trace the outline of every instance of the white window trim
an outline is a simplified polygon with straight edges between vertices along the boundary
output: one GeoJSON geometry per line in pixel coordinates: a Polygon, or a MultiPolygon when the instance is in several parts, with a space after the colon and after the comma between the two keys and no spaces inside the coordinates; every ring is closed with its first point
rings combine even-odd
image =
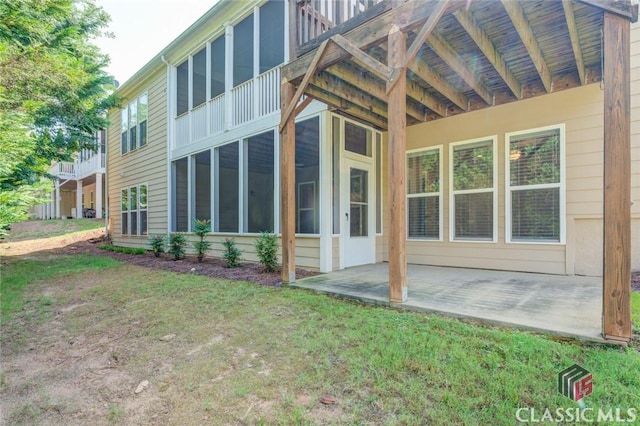
{"type": "MultiPolygon", "coordinates": [[[[374,130],[373,133],[373,141],[375,142],[374,151],[375,156],[374,161],[375,180],[377,185],[378,179],[380,183],[380,198],[379,202],[380,206],[380,232],[377,232],[377,223],[376,226],[376,236],[384,236],[384,188],[385,184],[382,178],[385,165],[384,162],[384,146],[385,146],[382,134],[374,130]],[[380,154],[378,160],[377,146],[379,140],[380,154]],[[379,159],[380,165],[380,170],[377,169],[377,163],[379,159]]],[[[377,197],[378,195],[376,190],[376,209],[377,207],[378,201],[377,197]]]]}
{"type": "Polygon", "coordinates": [[[121,213],[120,220],[121,218],[120,228],[121,236],[130,237],[145,237],[149,234],[148,230],[149,206],[148,208],[149,200],[149,186],[146,182],[140,184],[122,187],[120,191],[120,204],[122,199],[122,192],[126,190],[127,192],[127,210],[125,211],[121,209],[121,213]],[[147,208],[143,209],[140,208],[140,186],[145,186],[147,190],[147,208]],[[147,212],[147,234],[140,233],[141,227],[140,213],[143,211],[147,212]],[[130,207],[131,188],[136,188],[136,203],[137,207],[134,211],[130,207]],[[135,233],[132,233],[131,224],[131,212],[135,211],[137,214],[137,219],[136,224],[137,228],[135,233]],[[122,233],[122,214],[127,213],[127,229],[128,233],[122,233]]]}
{"type": "MultiPolygon", "coordinates": [[[[439,174],[438,178],[440,183],[438,192],[418,193],[412,194],[406,193],[406,210],[407,214],[406,221],[406,239],[413,241],[443,241],[443,202],[442,198],[443,190],[443,144],[417,149],[407,150],[405,156],[405,167],[408,172],[408,159],[410,154],[423,153],[431,151],[438,151],[439,170],[439,174]],[[432,197],[437,195],[439,204],[439,238],[419,237],[409,237],[409,211],[408,206],[410,198],[432,197]]],[[[407,178],[407,186],[408,184],[408,176],[407,178]]]]}
{"type": "Polygon", "coordinates": [[[514,132],[505,133],[505,238],[506,243],[511,244],[544,245],[566,245],[566,139],[566,132],[565,123],[535,128],[514,132]],[[511,187],[510,182],[510,141],[512,137],[533,133],[547,131],[550,130],[559,130],[560,140],[560,182],[552,184],[525,185],[511,187]],[[512,240],[512,225],[511,194],[512,190],[529,189],[559,188],[560,216],[560,241],[543,240],[537,241],[512,240]]]}
{"type": "Polygon", "coordinates": [[[149,100],[148,91],[146,90],[140,93],[135,99],[120,110],[121,123],[120,128],[120,143],[121,155],[125,155],[131,152],[136,151],[149,145],[149,137],[148,139],[149,131],[149,100]],[[140,144],[141,138],[140,125],[140,121],[139,117],[140,113],[140,99],[145,95],[147,99],[147,105],[146,120],[142,120],[147,122],[147,138],[146,142],[142,147],[140,144]],[[122,114],[126,111],[127,117],[127,125],[126,134],[127,136],[126,151],[122,152],[122,114]],[[136,147],[131,150],[131,136],[130,131],[132,127],[136,127],[136,147]],[[135,125],[132,125],[131,116],[131,105],[136,104],[136,121],[135,125]]]}
{"type": "Polygon", "coordinates": [[[498,172],[497,168],[498,164],[498,150],[497,135],[493,135],[483,137],[449,143],[449,183],[450,187],[449,194],[449,242],[460,243],[497,243],[498,239],[498,172]],[[461,145],[471,144],[492,140],[493,160],[493,189],[466,190],[454,191],[454,173],[453,166],[454,148],[461,145]],[[493,239],[471,239],[455,238],[455,195],[460,194],[485,193],[488,192],[493,192],[493,239]]]}

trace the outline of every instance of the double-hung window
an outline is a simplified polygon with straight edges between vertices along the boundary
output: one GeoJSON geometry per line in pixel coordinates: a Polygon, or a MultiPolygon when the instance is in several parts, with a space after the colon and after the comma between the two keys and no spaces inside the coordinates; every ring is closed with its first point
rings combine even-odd
{"type": "Polygon", "coordinates": [[[564,214],[563,179],[564,181],[563,150],[564,127],[560,126],[506,134],[507,154],[506,170],[507,182],[507,242],[554,242],[558,243],[563,241],[563,231],[562,218],[564,214]]]}
{"type": "Polygon", "coordinates": [[[127,188],[121,189],[121,235],[147,235],[147,184],[143,184],[127,188]]]}
{"type": "Polygon", "coordinates": [[[489,137],[483,139],[454,143],[450,145],[450,170],[452,186],[450,209],[450,232],[452,240],[475,241],[495,241],[497,224],[496,217],[497,204],[496,187],[497,182],[496,169],[496,137],[489,137]]]}
{"type": "Polygon", "coordinates": [[[144,93],[121,110],[121,153],[123,154],[134,150],[147,144],[148,99],[148,95],[144,93]]]}
{"type": "Polygon", "coordinates": [[[434,148],[407,153],[407,233],[409,239],[424,239],[441,240],[441,232],[441,147],[434,148]]]}

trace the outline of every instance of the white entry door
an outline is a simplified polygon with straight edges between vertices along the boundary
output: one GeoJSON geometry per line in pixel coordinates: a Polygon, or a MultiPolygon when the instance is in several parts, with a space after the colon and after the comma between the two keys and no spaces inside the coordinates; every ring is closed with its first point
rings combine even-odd
{"type": "Polygon", "coordinates": [[[344,164],[341,193],[342,220],[344,225],[342,229],[342,239],[344,243],[344,267],[375,263],[375,209],[374,172],[372,164],[347,159],[344,164]]]}

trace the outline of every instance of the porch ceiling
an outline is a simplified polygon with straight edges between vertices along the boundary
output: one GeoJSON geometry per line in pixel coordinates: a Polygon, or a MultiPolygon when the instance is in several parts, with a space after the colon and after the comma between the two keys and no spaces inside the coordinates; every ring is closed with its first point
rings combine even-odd
{"type": "Polygon", "coordinates": [[[631,0],[530,1],[397,1],[385,0],[375,10],[376,15],[361,20],[360,25],[337,26],[297,51],[305,53],[282,68],[282,78],[298,87],[303,84],[306,95],[328,104],[341,113],[382,129],[387,129],[387,90],[398,77],[387,65],[389,32],[396,27],[407,35],[407,67],[399,69],[407,74],[407,125],[411,125],[601,81],[602,72],[602,32],[604,12],[609,11],[636,21],[638,6],[632,6],[631,0]]]}

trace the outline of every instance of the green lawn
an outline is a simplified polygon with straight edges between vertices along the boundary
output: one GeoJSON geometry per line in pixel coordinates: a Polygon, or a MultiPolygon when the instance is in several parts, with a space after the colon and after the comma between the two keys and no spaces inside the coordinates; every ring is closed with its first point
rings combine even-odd
{"type": "Polygon", "coordinates": [[[104,219],[70,219],[48,220],[44,221],[40,220],[25,221],[12,224],[11,229],[3,242],[7,242],[46,238],[95,229],[104,228],[105,224],[104,219]]]}
{"type": "MultiPolygon", "coordinates": [[[[262,287],[248,283],[215,280],[195,275],[182,275],[125,265],[100,257],[85,256],[18,261],[3,268],[3,334],[17,353],[29,351],[12,338],[20,333],[25,341],[38,341],[40,328],[56,311],[73,304],[81,306],[58,319],[67,339],[101,339],[118,334],[106,347],[117,362],[114,368],[131,376],[133,388],[142,377],[151,382],[147,395],[172,409],[157,415],[159,423],[194,424],[210,418],[222,424],[421,424],[514,425],[516,408],[552,409],[578,406],[556,392],[557,373],[575,362],[593,373],[595,387],[585,403],[593,409],[628,408],[640,406],[640,354],[636,349],[572,342],[532,333],[484,326],[436,316],[404,312],[334,299],[302,290],[262,287]],[[318,402],[325,395],[333,396],[338,404],[328,406],[318,402]],[[35,307],[51,314],[26,317],[35,307]],[[13,294],[11,301],[5,305],[5,294],[13,294]],[[176,335],[169,341],[160,340],[165,335],[176,335]]],[[[104,417],[124,424],[135,421],[131,401],[139,397],[130,392],[101,393],[95,418],[82,418],[90,423],[104,417]]],[[[41,423],[53,419],[51,407],[44,403],[7,412],[9,423],[41,423]]],[[[634,320],[638,321],[640,295],[633,294],[634,320]]],[[[41,395],[51,388],[31,383],[41,395]]],[[[0,387],[4,393],[16,391],[5,384],[0,387]]],[[[70,403],[58,412],[74,411],[70,403]]],[[[73,377],[73,368],[64,373],[73,377]]],[[[6,384],[18,379],[7,377],[6,384]]]]}

